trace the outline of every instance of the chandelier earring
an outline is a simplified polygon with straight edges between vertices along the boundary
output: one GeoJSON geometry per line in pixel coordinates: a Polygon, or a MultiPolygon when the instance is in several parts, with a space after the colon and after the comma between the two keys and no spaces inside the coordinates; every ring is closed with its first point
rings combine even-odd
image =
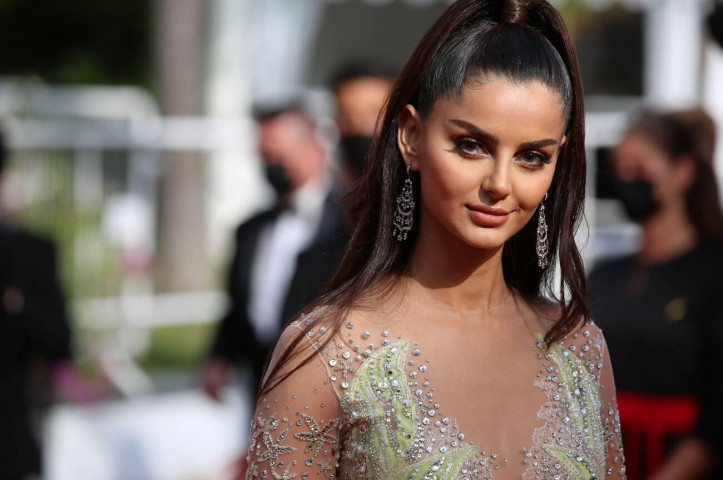
{"type": "Polygon", "coordinates": [[[393,225],[393,236],[400,242],[407,239],[407,235],[413,225],[413,216],[415,203],[413,199],[413,184],[411,178],[410,166],[407,164],[407,177],[401,192],[396,199],[396,210],[394,214],[393,225]]]}
{"type": "Polygon", "coordinates": [[[549,265],[548,256],[549,250],[548,229],[545,212],[545,207],[544,203],[548,196],[546,193],[544,198],[539,207],[537,228],[536,243],[537,262],[540,269],[544,269],[549,265]]]}

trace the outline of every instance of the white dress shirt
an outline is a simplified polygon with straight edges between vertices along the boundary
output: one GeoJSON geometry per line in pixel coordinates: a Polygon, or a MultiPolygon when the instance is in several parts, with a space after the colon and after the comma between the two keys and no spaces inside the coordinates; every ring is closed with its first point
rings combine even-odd
{"type": "Polygon", "coordinates": [[[283,211],[275,221],[264,227],[260,235],[252,266],[248,314],[257,337],[261,342],[272,343],[279,334],[280,318],[291,282],[295,272],[298,255],[311,245],[316,235],[323,214],[325,201],[330,189],[328,179],[314,182],[309,182],[291,194],[290,202],[291,208],[283,211]]]}

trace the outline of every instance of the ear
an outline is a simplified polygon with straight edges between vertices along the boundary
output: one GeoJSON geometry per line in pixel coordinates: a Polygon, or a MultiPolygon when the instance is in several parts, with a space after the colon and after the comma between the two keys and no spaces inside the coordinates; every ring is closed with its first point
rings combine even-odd
{"type": "Polygon", "coordinates": [[[560,149],[566,144],[568,139],[567,135],[563,135],[563,136],[559,144],[558,149],[560,149]]]}
{"type": "Polygon", "coordinates": [[[418,170],[418,147],[422,132],[422,121],[420,115],[412,105],[406,105],[398,117],[397,125],[398,123],[397,139],[398,147],[406,164],[414,171],[418,170]]]}
{"type": "Polygon", "coordinates": [[[680,157],[676,163],[675,169],[675,173],[681,191],[687,193],[696,181],[698,173],[698,169],[694,157],[685,154],[684,156],[680,157]]]}

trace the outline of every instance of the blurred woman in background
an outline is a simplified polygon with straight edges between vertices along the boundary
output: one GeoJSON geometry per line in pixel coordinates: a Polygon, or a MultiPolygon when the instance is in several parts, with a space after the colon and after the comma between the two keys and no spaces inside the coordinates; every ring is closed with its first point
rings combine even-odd
{"type": "Polygon", "coordinates": [[[702,109],[662,114],[645,114],[630,128],[614,151],[613,162],[618,194],[629,216],[642,227],[642,243],[639,253],[600,265],[591,275],[591,302],[594,320],[605,330],[617,382],[629,477],[666,479],[721,478],[720,457],[723,444],[723,226],[723,217],[712,162],[715,139],[715,124],[702,109]]]}

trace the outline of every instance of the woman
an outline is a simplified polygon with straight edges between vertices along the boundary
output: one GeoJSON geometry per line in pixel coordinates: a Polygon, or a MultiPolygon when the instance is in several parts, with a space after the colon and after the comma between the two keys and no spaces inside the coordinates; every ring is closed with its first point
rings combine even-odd
{"type": "Polygon", "coordinates": [[[591,300],[595,319],[604,328],[610,341],[612,362],[617,372],[623,424],[632,478],[680,479],[721,478],[722,470],[714,474],[715,458],[723,453],[723,349],[723,282],[719,279],[723,266],[723,220],[712,163],[715,127],[709,116],[699,109],[665,114],[646,114],[633,124],[614,151],[613,164],[621,199],[630,215],[642,228],[642,248],[637,254],[609,262],[597,268],[591,276],[591,300]]]}
{"type": "Polygon", "coordinates": [[[559,15],[547,2],[536,0],[461,0],[452,4],[424,36],[390,93],[370,157],[368,173],[353,195],[352,217],[359,221],[343,262],[316,309],[286,329],[273,355],[257,404],[251,437],[248,478],[376,478],[559,479],[624,478],[624,471],[612,377],[601,332],[588,321],[584,270],[572,237],[583,203],[585,170],[582,86],[573,44],[559,15]],[[562,280],[555,283],[551,266],[559,259],[562,280]],[[557,302],[543,300],[543,291],[561,293],[557,302]]]}

